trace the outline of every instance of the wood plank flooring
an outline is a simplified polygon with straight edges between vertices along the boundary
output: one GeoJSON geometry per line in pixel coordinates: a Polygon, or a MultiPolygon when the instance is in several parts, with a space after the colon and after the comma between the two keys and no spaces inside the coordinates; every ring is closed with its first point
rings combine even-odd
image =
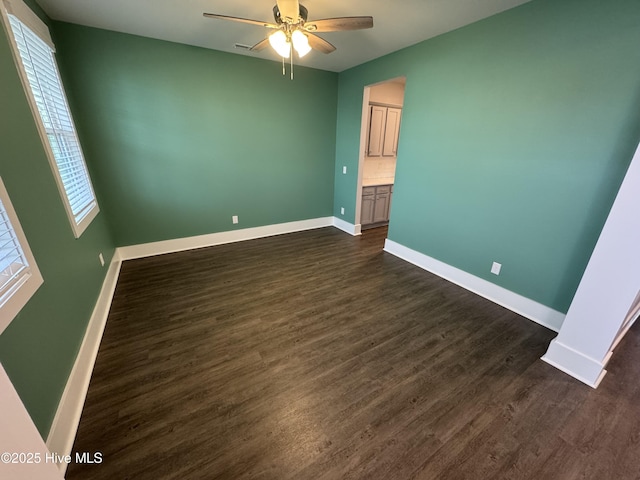
{"type": "Polygon", "coordinates": [[[124,262],[74,447],[75,452],[102,452],[103,464],[69,465],[67,480],[182,479],[475,479],[640,479],[640,334],[635,326],[618,347],[600,389],[593,390],[539,360],[555,333],[382,251],[386,228],[370,230],[354,238],[332,227],[298,233],[124,262]]]}

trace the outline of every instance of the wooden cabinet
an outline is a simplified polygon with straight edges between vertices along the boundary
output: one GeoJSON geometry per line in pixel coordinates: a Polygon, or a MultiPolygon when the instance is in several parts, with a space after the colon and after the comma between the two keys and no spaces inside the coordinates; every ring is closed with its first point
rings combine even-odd
{"type": "Polygon", "coordinates": [[[401,115],[401,109],[388,107],[387,110],[384,138],[382,156],[389,156],[393,157],[397,156],[397,151],[399,136],[400,119],[401,115]]]}
{"type": "MultiPolygon", "coordinates": [[[[375,223],[389,221],[389,203],[390,193],[389,191],[381,192],[377,191],[375,199],[373,221],[375,223]]],[[[387,189],[389,187],[384,187],[387,189]]]]}
{"type": "Polygon", "coordinates": [[[383,145],[386,134],[385,133],[385,128],[387,112],[387,107],[384,107],[372,105],[370,108],[370,122],[369,131],[368,152],[368,156],[381,156],[383,151],[383,145]]]}
{"type": "Polygon", "coordinates": [[[361,225],[369,224],[373,223],[374,213],[374,207],[376,195],[375,192],[376,187],[364,187],[362,196],[361,217],[361,225]]]}
{"type": "Polygon", "coordinates": [[[402,109],[400,108],[370,105],[370,117],[367,156],[371,157],[382,156],[395,157],[397,154],[397,150],[399,135],[400,121],[402,109]]]}
{"type": "Polygon", "coordinates": [[[361,226],[375,224],[379,224],[389,221],[389,217],[392,191],[392,185],[383,185],[379,186],[363,187],[361,214],[361,226]]]}

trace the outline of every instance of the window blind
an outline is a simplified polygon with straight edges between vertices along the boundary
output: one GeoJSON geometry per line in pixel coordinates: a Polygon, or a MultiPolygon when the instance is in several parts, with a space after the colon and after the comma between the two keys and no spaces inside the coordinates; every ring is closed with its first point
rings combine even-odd
{"type": "Polygon", "coordinates": [[[3,305],[8,297],[18,288],[29,275],[29,266],[14,229],[11,223],[5,207],[0,199],[0,305],[3,305]]]}
{"type": "Polygon", "coordinates": [[[22,229],[18,218],[9,198],[8,193],[0,177],[0,335],[42,284],[43,279],[22,229]]]}
{"type": "Polygon", "coordinates": [[[95,196],[64,92],[51,47],[16,17],[10,14],[8,17],[23,66],[29,84],[56,163],[59,176],[65,192],[67,204],[77,226],[97,205],[95,196]]]}

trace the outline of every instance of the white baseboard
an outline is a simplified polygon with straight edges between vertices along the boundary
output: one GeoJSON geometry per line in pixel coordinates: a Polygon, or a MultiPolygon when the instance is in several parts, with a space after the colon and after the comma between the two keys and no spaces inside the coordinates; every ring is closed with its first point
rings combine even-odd
{"type": "MultiPolygon", "coordinates": [[[[116,253],[111,261],[98,298],[88,325],[78,354],[66,385],[47,438],[46,444],[50,452],[63,456],[70,455],[78,428],[92,373],[116,286],[121,264],[121,260],[116,253]]],[[[63,463],[58,465],[63,474],[66,470],[67,464],[63,463]]]]}
{"type": "Polygon", "coordinates": [[[564,314],[532,300],[485,280],[388,239],[385,242],[384,250],[413,264],[494,302],[558,333],[566,314],[564,314]]]}
{"type": "Polygon", "coordinates": [[[361,225],[359,224],[355,225],[347,222],[337,217],[333,217],[333,226],[351,235],[356,236],[361,235],[361,225]]]}
{"type": "MultiPolygon", "coordinates": [[[[324,227],[333,226],[334,217],[320,218],[211,234],[117,248],[102,286],[100,294],[95,306],[82,343],[59,404],[46,442],[48,450],[61,456],[70,455],[78,428],[91,377],[114,293],[122,261],[132,259],[258,238],[324,227]]],[[[60,470],[65,473],[67,465],[59,463],[60,470]]]]}
{"type": "Polygon", "coordinates": [[[320,218],[249,228],[202,235],[121,247],[117,249],[122,260],[127,260],[194,249],[254,239],[301,231],[325,227],[334,225],[334,217],[323,217],[320,218]]]}
{"type": "MultiPolygon", "coordinates": [[[[63,456],[71,453],[93,369],[110,307],[122,261],[132,259],[283,234],[329,226],[333,226],[355,236],[360,234],[360,225],[354,225],[335,217],[325,217],[315,219],[243,229],[117,248],[106,276],[83,341],[66,386],[46,442],[49,450],[63,456]]],[[[558,331],[564,318],[563,314],[510,291],[387,239],[384,246],[386,251],[484,297],[553,330],[558,331]]],[[[59,466],[64,473],[67,464],[63,464],[59,466]]]]}
{"type": "Polygon", "coordinates": [[[611,348],[612,352],[614,350],[628,331],[635,323],[639,318],[640,320],[640,311],[639,314],[638,314],[629,321],[625,323],[623,327],[618,334],[611,348]]]}
{"type": "Polygon", "coordinates": [[[561,343],[554,339],[550,344],[548,349],[542,360],[584,383],[596,389],[607,372],[604,368],[613,354],[612,350],[602,362],[587,356],[561,343]]]}

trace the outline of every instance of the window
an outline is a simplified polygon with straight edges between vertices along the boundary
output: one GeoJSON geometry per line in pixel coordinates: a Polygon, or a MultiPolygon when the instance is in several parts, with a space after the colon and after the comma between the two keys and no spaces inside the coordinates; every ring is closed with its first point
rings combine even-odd
{"type": "Polygon", "coordinates": [[[46,25],[20,0],[4,0],[10,29],[13,34],[14,48],[25,87],[31,102],[40,132],[56,178],[75,236],[79,237],[99,211],[96,199],[56,64],[54,57],[54,48],[46,25]]]}
{"type": "Polygon", "coordinates": [[[6,328],[43,282],[42,277],[38,269],[9,198],[1,178],[0,180],[0,334],[6,328]]]}

